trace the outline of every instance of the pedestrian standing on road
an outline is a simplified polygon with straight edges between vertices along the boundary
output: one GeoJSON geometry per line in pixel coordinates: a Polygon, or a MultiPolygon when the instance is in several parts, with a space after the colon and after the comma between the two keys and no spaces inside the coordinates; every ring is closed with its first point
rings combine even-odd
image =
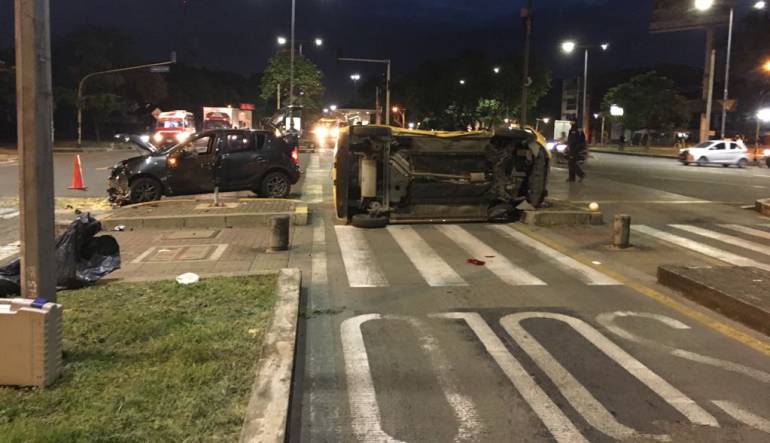
{"type": "Polygon", "coordinates": [[[584,159],[586,147],[585,136],[581,128],[580,130],[575,123],[573,123],[568,134],[567,147],[567,154],[569,175],[568,182],[575,182],[576,176],[581,183],[586,175],[580,166],[580,162],[584,159]]]}

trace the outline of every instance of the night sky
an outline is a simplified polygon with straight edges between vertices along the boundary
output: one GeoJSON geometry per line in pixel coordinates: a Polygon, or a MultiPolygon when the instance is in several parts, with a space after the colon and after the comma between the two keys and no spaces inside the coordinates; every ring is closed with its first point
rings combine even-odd
{"type": "MultiPolygon", "coordinates": [[[[324,49],[309,48],[304,52],[322,68],[328,80],[330,100],[353,93],[349,76],[354,70],[368,76],[372,71],[363,67],[335,64],[336,48],[343,48],[346,56],[393,59],[395,76],[426,58],[455,53],[466,48],[482,49],[493,57],[518,50],[521,45],[521,24],[518,14],[525,0],[393,0],[373,2],[368,0],[297,0],[297,39],[308,39],[321,35],[326,41],[324,49]]],[[[249,74],[262,71],[267,59],[276,49],[275,36],[290,34],[290,0],[52,0],[52,22],[54,39],[82,24],[92,24],[119,28],[132,34],[136,43],[136,53],[149,60],[164,59],[171,50],[178,50],[180,61],[249,74]]],[[[611,41],[612,51],[595,57],[592,67],[595,72],[630,67],[649,66],[658,63],[702,64],[702,32],[652,35],[647,32],[651,0],[535,0],[535,25],[534,46],[539,58],[559,77],[577,74],[581,69],[580,57],[559,54],[558,43],[568,37],[584,42],[611,41]]],[[[13,0],[0,0],[0,47],[6,47],[12,38],[13,0]]]]}

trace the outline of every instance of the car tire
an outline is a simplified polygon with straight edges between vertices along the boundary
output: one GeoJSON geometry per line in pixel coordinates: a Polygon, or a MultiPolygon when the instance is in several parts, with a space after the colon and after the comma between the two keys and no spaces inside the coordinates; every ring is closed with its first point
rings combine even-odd
{"type": "Polygon", "coordinates": [[[723,164],[721,165],[725,168],[727,168],[731,165],[727,164],[723,164]]]}
{"type": "Polygon", "coordinates": [[[748,165],[748,160],[744,158],[743,158],[738,161],[737,166],[742,169],[746,168],[748,165]]]}
{"type": "Polygon", "coordinates": [[[698,159],[697,164],[699,166],[705,166],[708,164],[708,160],[705,156],[698,159]]]}
{"type": "Polygon", "coordinates": [[[285,173],[279,171],[275,171],[269,173],[263,177],[259,189],[260,196],[268,198],[287,198],[290,192],[291,184],[289,178],[285,173]]]}
{"type": "Polygon", "coordinates": [[[690,164],[690,162],[686,161],[682,162],[684,164],[682,165],[689,166],[690,164]]]}
{"type": "Polygon", "coordinates": [[[133,204],[160,200],[163,194],[161,183],[156,179],[148,177],[141,177],[136,179],[131,183],[130,188],[129,200],[133,204]]]}
{"type": "Polygon", "coordinates": [[[351,223],[354,227],[366,229],[374,229],[383,228],[388,225],[388,217],[384,216],[372,216],[368,214],[355,214],[352,218],[351,223]]]}

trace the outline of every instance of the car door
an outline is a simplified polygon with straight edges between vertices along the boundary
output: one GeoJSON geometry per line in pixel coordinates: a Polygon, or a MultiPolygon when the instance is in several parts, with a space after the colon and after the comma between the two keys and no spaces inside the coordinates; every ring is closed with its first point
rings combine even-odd
{"type": "Polygon", "coordinates": [[[261,172],[267,164],[268,160],[264,148],[265,134],[243,131],[225,132],[218,144],[216,165],[214,169],[215,183],[223,190],[240,190],[253,188],[261,172]]]}
{"type": "Polygon", "coordinates": [[[744,156],[744,152],[738,143],[734,142],[729,143],[729,148],[726,161],[731,164],[737,164],[742,157],[744,156]]]}
{"type": "Polygon", "coordinates": [[[194,137],[183,145],[174,149],[169,155],[167,161],[167,186],[173,195],[180,195],[212,192],[214,188],[214,176],[213,172],[215,156],[213,147],[216,140],[216,134],[205,134],[194,137]]]}
{"type": "Polygon", "coordinates": [[[724,163],[728,161],[729,155],[725,142],[720,142],[715,144],[709,148],[708,158],[710,162],[715,163],[724,163]]]}

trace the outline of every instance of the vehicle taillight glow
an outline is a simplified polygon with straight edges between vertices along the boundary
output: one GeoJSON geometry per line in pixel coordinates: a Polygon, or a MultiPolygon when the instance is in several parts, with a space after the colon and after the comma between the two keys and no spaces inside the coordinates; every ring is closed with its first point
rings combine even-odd
{"type": "Polygon", "coordinates": [[[178,163],[178,159],[175,157],[168,157],[167,162],[167,167],[172,168],[176,167],[178,163]]]}
{"type": "Polygon", "coordinates": [[[296,164],[294,165],[299,165],[299,150],[297,146],[295,146],[292,151],[291,154],[292,161],[296,164]]]}

